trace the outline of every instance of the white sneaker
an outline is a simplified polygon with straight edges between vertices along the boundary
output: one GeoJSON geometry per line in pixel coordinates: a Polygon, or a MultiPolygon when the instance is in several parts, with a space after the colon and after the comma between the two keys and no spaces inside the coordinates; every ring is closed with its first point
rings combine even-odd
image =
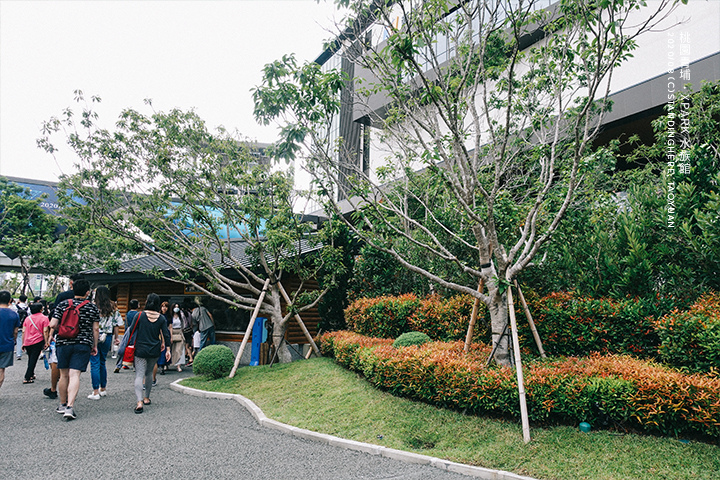
{"type": "Polygon", "coordinates": [[[94,400],[98,400],[102,397],[100,396],[102,395],[98,394],[91,393],[87,398],[94,400]]]}
{"type": "Polygon", "coordinates": [[[67,407],[63,415],[63,417],[66,421],[70,421],[75,419],[77,418],[75,413],[73,407],[67,407]]]}
{"type": "Polygon", "coordinates": [[[61,404],[56,408],[55,412],[59,414],[64,414],[67,408],[65,404],[61,404]]]}
{"type": "Polygon", "coordinates": [[[99,395],[100,397],[104,397],[107,396],[107,391],[105,390],[99,390],[99,395]]]}

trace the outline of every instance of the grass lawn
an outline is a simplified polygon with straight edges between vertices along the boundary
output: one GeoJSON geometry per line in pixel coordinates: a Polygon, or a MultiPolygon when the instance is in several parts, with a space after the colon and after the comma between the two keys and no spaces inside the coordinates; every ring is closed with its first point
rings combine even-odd
{"type": "Polygon", "coordinates": [[[509,471],[546,480],[640,480],[720,479],[720,447],[697,442],[684,443],[675,439],[597,431],[586,434],[573,427],[535,428],[531,429],[532,443],[523,444],[520,423],[469,416],[396,397],[377,390],[359,376],[335,364],[332,359],[322,358],[269,367],[240,368],[234,379],[207,381],[201,377],[192,377],[182,381],[183,385],[198,389],[241,394],[256,403],[268,417],[287,424],[348,439],[390,447],[484,467],[509,471]]]}

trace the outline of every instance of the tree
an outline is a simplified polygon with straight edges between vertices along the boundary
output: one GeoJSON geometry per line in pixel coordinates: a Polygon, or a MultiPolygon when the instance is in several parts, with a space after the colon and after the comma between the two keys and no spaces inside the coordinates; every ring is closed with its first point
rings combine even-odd
{"type": "Polygon", "coordinates": [[[566,219],[555,234],[555,240],[543,253],[543,260],[527,271],[534,277],[534,284],[544,291],[574,290],[583,295],[624,297],[629,295],[650,297],[659,294],[691,302],[706,290],[720,290],[720,222],[718,216],[720,201],[720,154],[717,147],[720,143],[720,82],[705,83],[696,91],[689,87],[676,105],[666,107],[667,113],[654,121],[655,141],[648,145],[636,145],[627,157],[631,164],[646,166],[608,175],[600,173],[587,193],[577,198],[566,219]],[[669,169],[667,155],[671,132],[678,146],[677,165],[669,169]],[[669,127],[671,120],[687,119],[688,128],[674,133],[669,127]],[[676,220],[674,228],[668,225],[668,208],[674,206],[676,220]]]}
{"type": "Polygon", "coordinates": [[[505,2],[430,0],[419,2],[375,1],[338,1],[352,10],[356,20],[343,36],[357,40],[345,51],[357,70],[364,70],[363,81],[351,79],[338,71],[323,72],[317,64],[298,65],[291,55],[266,66],[263,83],[254,91],[256,117],[262,122],[283,121],[277,155],[290,159],[306,148],[308,170],[332,209],[339,211],[335,193],[350,199],[356,209],[353,231],[370,245],[391,255],[403,266],[445,288],[472,295],[485,303],[491,314],[493,341],[499,344],[495,361],[509,364],[507,339],[499,336],[508,321],[507,288],[552,238],[588,171],[604,168],[611,158],[605,150],[592,151],[591,144],[610,105],[607,98],[614,69],[631,55],[637,37],[662,21],[678,2],[670,0],[655,2],[651,10],[640,0],[583,2],[564,0],[545,10],[546,2],[505,2]],[[341,95],[353,92],[352,101],[366,108],[365,123],[375,127],[371,134],[387,153],[386,162],[368,172],[358,166],[357,151],[344,139],[334,140],[333,121],[341,111],[341,95]],[[387,35],[387,40],[375,45],[360,30],[372,19],[387,35]],[[526,41],[534,35],[541,39],[528,48],[526,41]],[[384,108],[378,108],[378,97],[385,97],[384,108]]]}
{"type": "Polygon", "coordinates": [[[191,111],[153,112],[149,117],[131,109],[121,112],[114,131],[97,126],[98,116],[90,106],[100,100],[94,96],[89,107],[79,91],[76,100],[84,104],[79,125],[74,122],[74,112],[68,108],[62,118],[54,118],[45,124],[45,135],[40,143],[48,151],[55,154],[54,135],[61,131],[78,160],[77,173],[62,179],[61,186],[71,193],[65,200],[71,204],[65,213],[133,243],[166,263],[170,271],[147,272],[190,286],[241,310],[254,311],[266,280],[270,283],[258,312],[273,322],[273,340],[281,361],[289,361],[290,355],[286,345],[281,343],[289,320],[297,313],[313,308],[332,284],[333,274],[342,272],[336,248],[313,243],[320,233],[293,213],[291,173],[272,170],[250,146],[221,128],[215,134],[208,131],[203,120],[191,111]],[[297,273],[302,280],[298,290],[288,293],[286,312],[283,311],[284,291],[280,282],[288,272],[297,273]],[[326,274],[323,291],[309,291],[307,281],[316,277],[322,269],[326,274]]]}
{"type": "MultiPolygon", "coordinates": [[[[23,278],[21,289],[24,292],[29,284],[29,272],[31,268],[39,270],[50,276],[55,276],[56,284],[58,276],[68,276],[86,269],[102,266],[112,271],[118,267],[121,260],[134,251],[133,245],[121,238],[104,231],[100,231],[87,222],[68,214],[63,218],[45,212],[40,205],[40,198],[32,199],[30,192],[13,182],[0,178],[0,250],[12,258],[17,257],[21,259],[21,271],[23,278]]],[[[51,287],[50,296],[54,293],[51,287]]]]}
{"type": "Polygon", "coordinates": [[[0,178],[0,250],[11,259],[19,258],[21,265],[21,274],[23,279],[20,292],[24,293],[29,286],[30,259],[35,258],[42,254],[52,243],[56,226],[55,220],[40,207],[39,200],[30,198],[27,190],[4,178],[0,178]]]}

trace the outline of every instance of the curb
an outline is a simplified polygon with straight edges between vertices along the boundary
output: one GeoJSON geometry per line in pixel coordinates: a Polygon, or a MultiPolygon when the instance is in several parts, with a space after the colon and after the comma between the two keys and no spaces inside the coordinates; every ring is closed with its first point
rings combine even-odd
{"type": "Polygon", "coordinates": [[[206,398],[235,400],[246,408],[261,426],[300,438],[342,448],[380,456],[405,462],[425,465],[486,480],[538,480],[531,477],[522,476],[509,472],[478,467],[454,462],[434,457],[341,438],[288,425],[266,417],[262,410],[249,399],[241,395],[225,393],[205,391],[183,386],[178,383],[184,379],[178,379],[170,384],[171,389],[184,394],[206,398]]]}

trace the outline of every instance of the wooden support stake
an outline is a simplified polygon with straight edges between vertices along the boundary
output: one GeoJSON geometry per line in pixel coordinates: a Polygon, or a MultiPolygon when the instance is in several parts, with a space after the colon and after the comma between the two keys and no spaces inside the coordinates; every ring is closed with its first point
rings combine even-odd
{"type": "Polygon", "coordinates": [[[512,296],[512,288],[508,286],[508,306],[510,319],[516,370],[522,423],[523,437],[525,443],[529,443],[531,439],[530,434],[529,421],[524,384],[523,374],[521,360],[519,338],[518,339],[517,325],[512,296]]]}
{"type": "Polygon", "coordinates": [[[538,332],[524,297],[517,280],[514,281],[516,287],[518,291],[519,297],[522,304],[532,332],[537,346],[540,354],[542,358],[547,358],[538,332]]]}
{"type": "MultiPolygon", "coordinates": [[[[301,318],[298,313],[295,313],[294,316],[305,336],[311,345],[313,350],[319,358],[322,356],[319,349],[315,343],[301,318]]],[[[278,282],[279,289],[283,297],[288,305],[291,303],[291,299],[280,282],[278,282]]]]}
{"type": "Polygon", "coordinates": [[[233,378],[236,372],[246,345],[249,338],[252,333],[254,323],[258,315],[269,285],[270,280],[269,278],[264,282],[263,288],[256,305],[245,333],[239,350],[236,356],[233,368],[230,373],[229,378],[233,378]]]}
{"type": "MultiPolygon", "coordinates": [[[[478,313],[480,300],[477,298],[475,298],[473,308],[469,325],[466,337],[464,348],[464,352],[468,353],[471,344],[478,313]]],[[[481,293],[484,287],[484,279],[480,279],[478,287],[478,292],[481,293]]]]}

